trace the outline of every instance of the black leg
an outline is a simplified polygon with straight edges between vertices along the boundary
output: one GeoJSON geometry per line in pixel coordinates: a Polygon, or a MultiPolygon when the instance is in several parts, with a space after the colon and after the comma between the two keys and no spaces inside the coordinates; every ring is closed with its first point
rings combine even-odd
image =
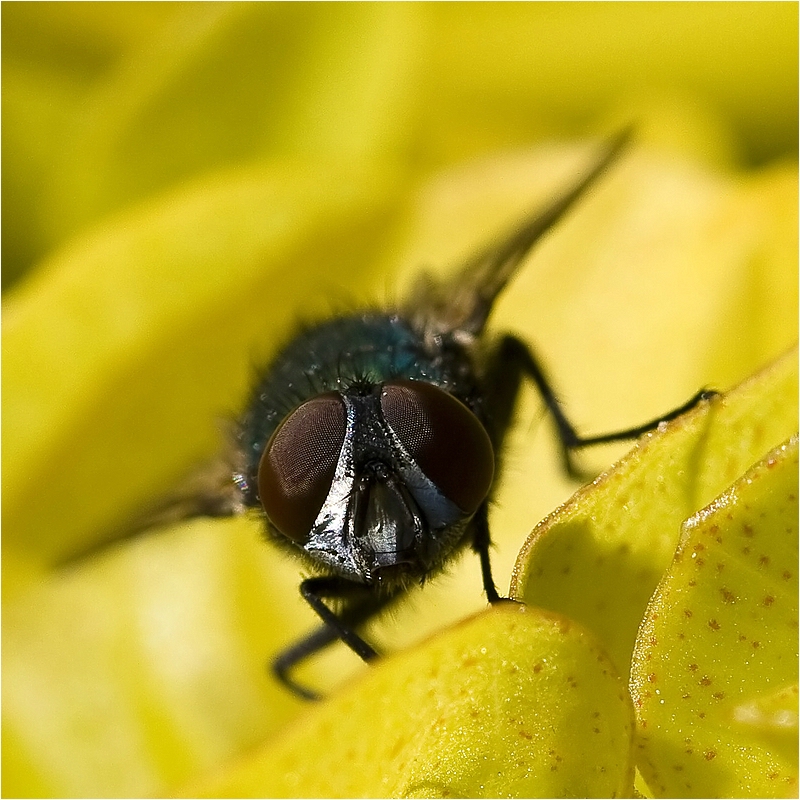
{"type": "Polygon", "coordinates": [[[587,437],[580,436],[566,417],[554,392],[542,369],[526,344],[513,336],[505,336],[501,343],[497,355],[498,360],[511,368],[516,375],[523,374],[530,378],[536,385],[548,410],[556,423],[565,471],[570,477],[579,478],[584,477],[573,462],[573,451],[586,447],[609,442],[634,439],[646,432],[653,430],[661,423],[674,419],[686,412],[702,401],[715,396],[716,392],[709,390],[701,390],[683,405],[644,424],[623,430],[595,436],[587,437]]]}
{"type": "Polygon", "coordinates": [[[711,399],[719,394],[715,390],[701,389],[685,403],[679,407],[639,426],[615,432],[589,437],[576,436],[572,442],[564,445],[575,449],[613,441],[630,440],[638,437],[644,433],[654,430],[662,423],[675,419],[698,405],[701,401],[711,399]]]}
{"type": "Polygon", "coordinates": [[[354,628],[362,624],[377,613],[391,600],[391,596],[377,595],[370,587],[337,577],[319,577],[304,580],[300,586],[300,593],[323,621],[324,625],[278,655],[272,663],[273,673],[286,687],[299,696],[311,700],[320,699],[319,694],[296,683],[288,674],[295,666],[337,640],[341,640],[366,662],[377,657],[377,652],[355,632],[354,628]],[[349,603],[339,616],[323,602],[323,598],[340,599],[349,603]]]}
{"type": "Polygon", "coordinates": [[[484,502],[476,513],[473,522],[474,530],[473,549],[478,555],[480,560],[484,590],[489,603],[494,603],[502,599],[497,591],[492,575],[491,568],[489,550],[491,542],[488,524],[488,503],[484,502]]]}
{"type": "MultiPolygon", "coordinates": [[[[504,337],[489,359],[484,376],[482,419],[485,424],[494,448],[496,462],[495,469],[497,474],[500,468],[499,457],[503,450],[503,442],[510,425],[525,370],[514,354],[516,340],[511,337],[504,337]]],[[[485,500],[476,513],[472,522],[473,536],[472,548],[478,555],[480,560],[483,586],[488,602],[493,604],[504,599],[498,593],[492,575],[490,557],[491,539],[488,522],[489,501],[485,500]]]]}
{"type": "Polygon", "coordinates": [[[272,662],[272,671],[276,678],[295,695],[308,700],[318,700],[322,698],[320,694],[297,683],[288,675],[294,666],[338,639],[338,632],[327,625],[323,625],[279,654],[272,662]]]}
{"type": "Polygon", "coordinates": [[[359,624],[375,613],[385,604],[386,600],[376,595],[370,587],[337,577],[306,578],[300,585],[300,593],[328,627],[332,628],[337,636],[361,658],[367,661],[377,656],[376,651],[352,630],[352,626],[359,624]],[[355,604],[339,616],[323,603],[322,598],[349,599],[357,598],[355,604]]]}

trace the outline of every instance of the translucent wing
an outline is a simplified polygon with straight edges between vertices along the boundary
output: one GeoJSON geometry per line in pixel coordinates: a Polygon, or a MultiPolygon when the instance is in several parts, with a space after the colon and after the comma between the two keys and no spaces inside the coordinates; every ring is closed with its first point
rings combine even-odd
{"type": "Polygon", "coordinates": [[[418,282],[407,305],[408,314],[424,330],[432,335],[451,332],[458,332],[470,337],[477,337],[483,329],[496,299],[532,248],[571,208],[620,155],[631,139],[632,129],[626,129],[608,143],[599,159],[574,185],[543,209],[537,209],[536,213],[514,228],[507,236],[492,244],[473,258],[450,280],[437,285],[426,277],[418,282]]]}
{"type": "Polygon", "coordinates": [[[233,444],[233,436],[228,436],[218,454],[212,459],[197,466],[180,482],[166,494],[154,498],[153,502],[129,519],[127,523],[116,527],[84,548],[70,553],[58,563],[58,567],[67,567],[93,555],[116,543],[153,529],[164,527],[196,517],[212,517],[231,516],[245,511],[240,492],[233,478],[239,466],[240,458],[233,444]]]}

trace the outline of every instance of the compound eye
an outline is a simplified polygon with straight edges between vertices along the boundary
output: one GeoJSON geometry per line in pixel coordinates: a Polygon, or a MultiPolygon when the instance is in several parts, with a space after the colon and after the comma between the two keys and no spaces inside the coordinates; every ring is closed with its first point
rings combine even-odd
{"type": "Polygon", "coordinates": [[[270,521],[277,530],[300,545],[306,542],[315,520],[329,492],[346,432],[346,412],[340,396],[335,393],[325,393],[305,402],[287,416],[269,440],[261,459],[258,471],[258,486],[261,503],[270,521]]]}
{"type": "Polygon", "coordinates": [[[488,494],[494,474],[494,456],[491,442],[483,426],[474,414],[460,401],[442,389],[421,381],[398,380],[384,384],[380,400],[384,418],[425,475],[433,482],[441,493],[466,513],[473,513],[488,494]]]}

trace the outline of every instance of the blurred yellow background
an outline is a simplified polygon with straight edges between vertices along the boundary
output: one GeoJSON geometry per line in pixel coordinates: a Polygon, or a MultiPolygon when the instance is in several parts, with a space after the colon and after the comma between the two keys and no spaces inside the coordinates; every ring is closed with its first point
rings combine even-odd
{"type": "Polygon", "coordinates": [[[552,137],[584,134],[615,113],[641,114],[666,102],[689,105],[729,130],[729,153],[738,164],[754,165],[797,152],[797,5],[791,2],[689,3],[300,3],[13,3],[4,8],[2,36],[3,96],[3,285],[7,286],[42,256],[85,225],[191,177],[216,169],[259,159],[296,157],[337,163],[389,161],[405,174],[552,137]]]}

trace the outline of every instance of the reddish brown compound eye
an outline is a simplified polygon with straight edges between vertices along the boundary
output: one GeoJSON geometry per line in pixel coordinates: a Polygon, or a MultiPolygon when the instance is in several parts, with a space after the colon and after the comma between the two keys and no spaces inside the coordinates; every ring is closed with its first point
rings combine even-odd
{"type": "Polygon", "coordinates": [[[307,540],[313,524],[329,492],[346,432],[346,412],[340,396],[335,393],[325,393],[305,402],[286,417],[270,439],[260,461],[258,472],[258,484],[260,500],[269,520],[278,531],[299,544],[307,540]]]}
{"type": "Polygon", "coordinates": [[[483,426],[474,414],[460,401],[442,389],[421,381],[397,380],[384,384],[381,396],[381,406],[385,419],[422,471],[444,496],[466,513],[473,513],[488,494],[494,474],[494,457],[492,444],[483,426]]]}

